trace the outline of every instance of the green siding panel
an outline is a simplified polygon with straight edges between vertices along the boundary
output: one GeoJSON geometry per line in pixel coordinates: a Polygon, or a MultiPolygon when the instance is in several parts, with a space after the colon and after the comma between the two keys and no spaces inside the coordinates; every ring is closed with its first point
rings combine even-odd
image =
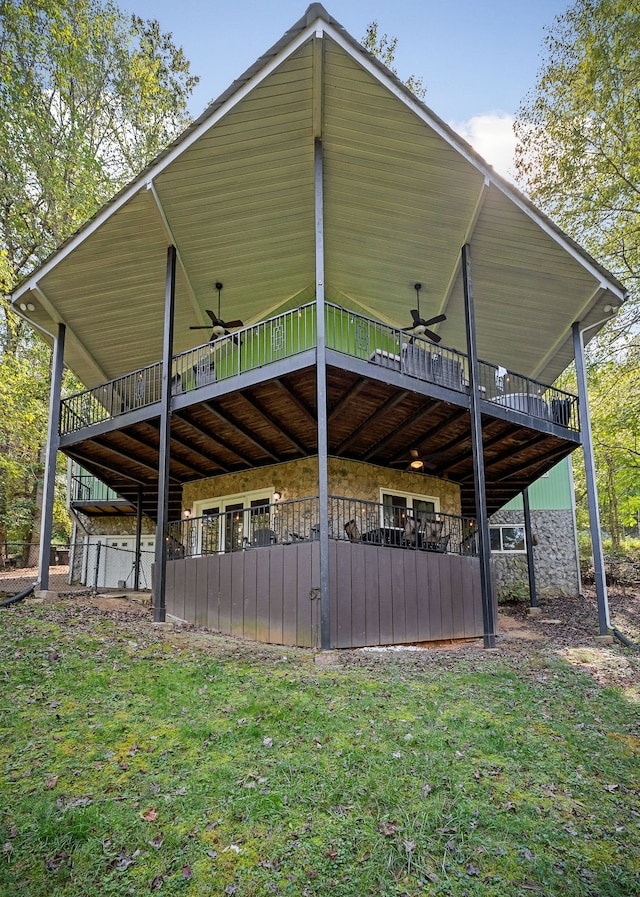
{"type": "MultiPolygon", "coordinates": [[[[571,480],[569,464],[571,463],[568,457],[550,470],[548,477],[543,477],[539,479],[529,487],[529,496],[531,510],[570,510],[572,507],[571,480]]],[[[504,506],[504,510],[522,510],[523,506],[521,494],[504,506]]]]}

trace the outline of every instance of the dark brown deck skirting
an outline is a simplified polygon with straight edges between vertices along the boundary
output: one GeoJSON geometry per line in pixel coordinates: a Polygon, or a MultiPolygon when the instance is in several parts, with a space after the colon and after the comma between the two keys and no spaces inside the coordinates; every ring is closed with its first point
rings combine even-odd
{"type": "MultiPolygon", "coordinates": [[[[479,637],[483,634],[479,560],[475,557],[399,549],[390,547],[335,541],[329,543],[331,595],[331,648],[346,648],[479,637]]],[[[308,542],[266,547],[227,554],[175,560],[167,562],[167,612],[177,618],[227,634],[261,642],[306,647],[319,647],[319,543],[308,542]]]]}

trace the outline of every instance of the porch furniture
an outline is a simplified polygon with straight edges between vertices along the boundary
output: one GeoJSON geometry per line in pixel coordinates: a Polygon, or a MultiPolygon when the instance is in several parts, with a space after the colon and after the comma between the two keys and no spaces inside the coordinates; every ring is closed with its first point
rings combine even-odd
{"type": "Polygon", "coordinates": [[[549,419],[551,415],[548,404],[541,396],[530,393],[510,393],[497,396],[492,400],[495,403],[521,412],[528,415],[545,419],[549,419]]]}
{"type": "Polygon", "coordinates": [[[429,520],[424,523],[423,535],[424,541],[424,547],[428,550],[442,553],[446,553],[450,537],[449,533],[443,535],[444,520],[429,520]]]}
{"type": "Polygon", "coordinates": [[[426,381],[432,382],[453,389],[460,390],[464,384],[463,368],[460,361],[438,351],[431,351],[414,342],[403,345],[402,350],[402,369],[405,373],[426,381]]]}
{"type": "Polygon", "coordinates": [[[353,519],[344,524],[344,529],[346,534],[348,538],[351,542],[359,542],[361,539],[360,532],[357,525],[355,520],[353,519]]]}
{"type": "Polygon", "coordinates": [[[369,357],[369,361],[375,364],[391,369],[401,371],[401,356],[382,349],[376,349],[369,357]]]}
{"type": "Polygon", "coordinates": [[[199,387],[210,383],[216,381],[215,362],[212,352],[207,348],[198,351],[196,363],[193,368],[196,386],[199,387]]]}
{"type": "Polygon", "coordinates": [[[382,526],[372,528],[362,535],[361,541],[375,544],[402,547],[404,546],[404,528],[391,526],[382,526]]]}
{"type": "Polygon", "coordinates": [[[275,532],[271,529],[265,529],[258,529],[254,532],[251,544],[252,547],[264,547],[276,544],[277,542],[277,537],[275,532]]]}
{"type": "Polygon", "coordinates": [[[553,398],[550,403],[551,407],[551,415],[553,422],[562,426],[567,427],[571,424],[572,414],[572,410],[576,400],[569,398],[563,399],[553,398]]]}

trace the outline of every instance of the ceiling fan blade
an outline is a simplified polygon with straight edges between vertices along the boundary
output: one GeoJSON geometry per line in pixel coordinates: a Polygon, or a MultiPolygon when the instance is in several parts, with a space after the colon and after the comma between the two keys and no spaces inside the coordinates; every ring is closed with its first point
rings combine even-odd
{"type": "Polygon", "coordinates": [[[216,316],[212,310],[206,309],[205,310],[207,314],[210,318],[214,326],[218,324],[219,320],[216,316]]]}
{"type": "Polygon", "coordinates": [[[209,330],[211,326],[212,325],[192,325],[188,328],[191,330],[199,330],[204,329],[209,330]]]}
{"type": "Polygon", "coordinates": [[[441,336],[432,331],[427,328],[425,328],[423,335],[425,337],[431,341],[438,344],[441,340],[441,336]]]}
{"type": "Polygon", "coordinates": [[[429,327],[428,326],[442,322],[446,320],[446,314],[440,314],[433,317],[423,322],[425,326],[429,327]]]}
{"type": "Polygon", "coordinates": [[[413,321],[413,327],[418,326],[421,322],[420,314],[418,309],[411,309],[410,311],[413,321]]]}
{"type": "Polygon", "coordinates": [[[226,328],[234,328],[243,327],[244,325],[242,321],[240,320],[233,320],[235,321],[223,322],[222,322],[226,328]]]}

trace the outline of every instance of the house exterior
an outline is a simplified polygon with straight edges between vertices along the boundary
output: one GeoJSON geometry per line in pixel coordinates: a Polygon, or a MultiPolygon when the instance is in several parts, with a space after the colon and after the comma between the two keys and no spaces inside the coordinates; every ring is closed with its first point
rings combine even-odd
{"type": "MultiPolygon", "coordinates": [[[[12,305],[55,344],[48,456],[62,450],[156,523],[154,615],[160,621],[168,614],[247,638],[325,648],[483,636],[487,647],[495,642],[495,590],[488,518],[580,445],[591,457],[585,387],[577,397],[552,385],[626,297],[622,286],[501,177],[316,3],[297,23],[157,159],[16,289],[12,305]],[[62,363],[70,364],[87,387],[80,395],[60,397],[62,363]]],[[[41,562],[41,583],[47,584],[48,567],[41,562]]]]}
{"type": "MultiPolygon", "coordinates": [[[[581,583],[572,475],[570,458],[562,461],[529,487],[529,496],[536,595],[540,598],[578,595],[581,591],[581,583]]],[[[523,499],[519,494],[490,518],[491,548],[495,566],[498,600],[530,600],[523,499]]]]}

